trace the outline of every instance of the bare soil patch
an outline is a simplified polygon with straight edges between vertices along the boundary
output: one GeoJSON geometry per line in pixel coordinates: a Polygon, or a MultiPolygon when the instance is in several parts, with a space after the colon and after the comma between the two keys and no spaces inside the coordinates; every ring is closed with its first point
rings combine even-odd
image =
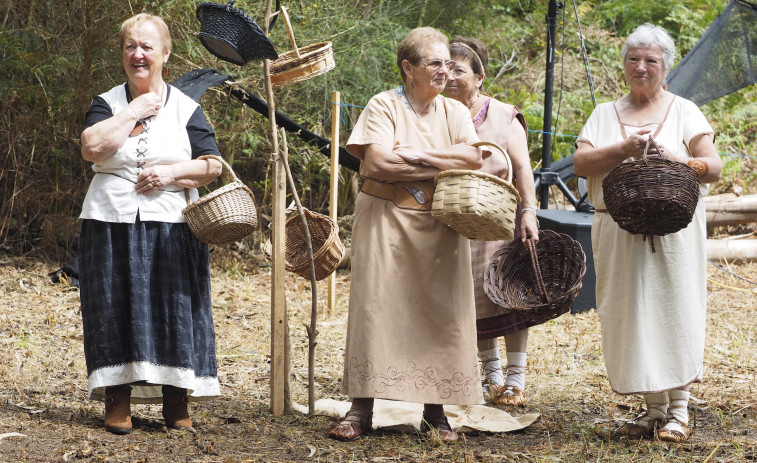
{"type": "MultiPolygon", "coordinates": [[[[222,398],[189,408],[198,434],[165,430],[158,406],[132,406],[136,428],[129,436],[116,436],[103,431],[103,404],[87,400],[78,290],[63,283],[53,284],[47,275],[57,265],[8,257],[0,258],[0,461],[46,462],[51,461],[131,462],[350,461],[578,462],[591,461],[659,461],[736,462],[757,461],[757,322],[756,286],[710,265],[708,332],[704,382],[693,387],[690,411],[693,433],[689,444],[671,445],[649,440],[630,440],[609,435],[619,420],[632,417],[642,404],[640,398],[615,395],[609,388],[602,360],[599,323],[595,311],[565,316],[532,329],[527,370],[527,406],[506,408],[513,415],[540,412],[542,419],[524,431],[500,435],[468,433],[463,441],[447,446],[419,434],[375,433],[354,443],[335,442],[325,436],[331,418],[293,413],[276,418],[269,413],[270,287],[268,269],[247,257],[228,255],[218,250],[213,253],[213,297],[222,398]]],[[[335,312],[320,314],[316,374],[316,398],[344,398],[340,390],[350,273],[339,271],[335,312]]],[[[292,346],[292,397],[296,403],[307,405],[307,340],[304,326],[310,318],[310,283],[299,277],[287,275],[287,294],[292,346]]],[[[757,278],[756,264],[729,265],[725,269],[753,281],[757,278]]],[[[326,283],[319,283],[319,305],[325,313],[326,283]]]]}

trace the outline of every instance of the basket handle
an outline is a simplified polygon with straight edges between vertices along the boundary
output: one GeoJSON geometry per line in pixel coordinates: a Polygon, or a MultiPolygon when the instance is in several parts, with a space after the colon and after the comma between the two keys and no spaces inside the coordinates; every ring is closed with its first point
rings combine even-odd
{"type": "Polygon", "coordinates": [[[295,54],[297,58],[301,58],[299,50],[296,43],[294,35],[288,14],[286,8],[282,6],[280,9],[280,11],[284,19],[286,30],[291,44],[293,48],[295,54]]]}
{"type": "MultiPolygon", "coordinates": [[[[221,162],[223,171],[230,173],[233,178],[234,182],[239,182],[239,180],[232,168],[229,165],[221,156],[215,155],[203,155],[196,158],[197,160],[210,159],[214,159],[221,162]]],[[[185,188],[185,197],[187,205],[190,205],[189,189],[185,188]]],[[[233,0],[230,2],[233,3],[233,0]]]]}
{"type": "Polygon", "coordinates": [[[646,142],[644,150],[642,155],[642,159],[646,160],[650,155],[648,155],[648,152],[650,145],[654,147],[657,151],[657,157],[664,159],[664,156],[661,154],[659,146],[652,137],[651,135],[650,135],[646,142]]]}
{"type": "Polygon", "coordinates": [[[470,146],[474,147],[487,146],[491,146],[495,148],[501,152],[505,157],[508,169],[506,181],[512,185],[512,176],[513,176],[511,159],[504,148],[497,144],[492,142],[483,141],[479,141],[471,144],[470,146]]]}
{"type": "Polygon", "coordinates": [[[535,244],[532,238],[529,237],[525,242],[529,253],[533,275],[536,282],[536,288],[540,298],[545,304],[550,302],[543,279],[539,263],[535,244]]]}

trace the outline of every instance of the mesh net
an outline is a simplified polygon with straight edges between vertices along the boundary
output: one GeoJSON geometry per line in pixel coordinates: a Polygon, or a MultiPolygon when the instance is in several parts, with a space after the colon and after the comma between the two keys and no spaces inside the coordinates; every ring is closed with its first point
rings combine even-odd
{"type": "Polygon", "coordinates": [[[668,77],[669,91],[688,99],[701,106],[713,100],[738,90],[751,84],[757,82],[757,22],[757,4],[741,0],[734,0],[728,6],[713,22],[700,40],[694,47],[670,73],[668,77]]]}

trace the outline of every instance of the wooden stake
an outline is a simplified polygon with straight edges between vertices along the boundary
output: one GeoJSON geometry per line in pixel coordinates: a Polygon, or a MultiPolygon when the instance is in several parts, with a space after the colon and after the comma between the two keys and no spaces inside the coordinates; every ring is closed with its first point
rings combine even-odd
{"type": "MultiPolygon", "coordinates": [[[[271,61],[266,59],[263,64],[266,95],[269,112],[269,124],[272,147],[273,177],[272,194],[272,274],[271,297],[271,362],[270,385],[270,410],[273,415],[283,415],[286,404],[290,403],[288,382],[290,367],[289,363],[288,326],[285,290],[285,229],[286,173],[279,149],[275,110],[275,105],[271,81],[271,61]]],[[[267,0],[265,20],[266,34],[272,13],[272,0],[267,0]]]]}
{"type": "MultiPolygon", "coordinates": [[[[341,115],[340,96],[340,92],[336,91],[332,93],[332,113],[331,136],[331,160],[330,183],[330,192],[329,213],[331,218],[336,221],[338,214],[338,194],[339,164],[338,159],[340,142],[339,138],[340,132],[340,121],[341,115]]],[[[328,277],[328,295],[327,316],[329,316],[334,312],[336,299],[336,271],[328,277]]]]}

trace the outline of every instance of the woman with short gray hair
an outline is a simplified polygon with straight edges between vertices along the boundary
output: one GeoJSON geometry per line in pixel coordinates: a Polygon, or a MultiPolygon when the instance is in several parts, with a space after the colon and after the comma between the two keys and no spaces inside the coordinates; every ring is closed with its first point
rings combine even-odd
{"type": "Polygon", "coordinates": [[[623,162],[641,157],[650,138],[656,140],[659,149],[650,149],[651,154],[660,154],[669,160],[689,165],[699,176],[701,198],[707,193],[710,183],[719,180],[722,164],[714,145],[714,131],[696,105],[665,90],[664,83],[675,54],[674,42],[662,28],[644,23],[630,35],[622,51],[624,73],[630,92],[617,100],[598,105],[585,125],[576,143],[574,172],[587,178],[589,198],[596,208],[592,226],[592,244],[596,274],[596,301],[602,328],[602,347],[609,381],[613,391],[622,394],[642,394],[647,408],[642,414],[620,427],[618,433],[632,438],[656,436],[665,441],[684,442],[689,438],[688,415],[689,386],[702,378],[706,315],[706,217],[703,201],[699,201],[691,223],[683,230],[655,238],[656,252],[652,252],[644,236],[631,234],[621,229],[605,209],[602,181],[611,169],[623,162]]]}

